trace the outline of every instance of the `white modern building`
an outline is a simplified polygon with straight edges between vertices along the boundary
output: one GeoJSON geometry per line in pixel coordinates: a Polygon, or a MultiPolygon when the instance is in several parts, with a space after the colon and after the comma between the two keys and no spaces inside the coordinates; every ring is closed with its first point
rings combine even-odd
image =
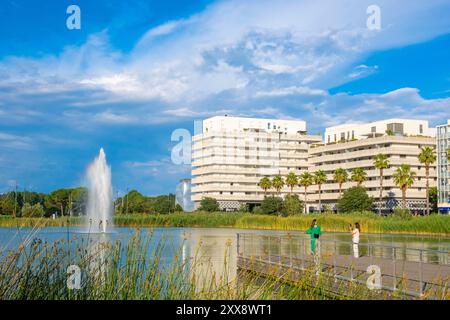
{"type": "MultiPolygon", "coordinates": [[[[221,210],[238,210],[242,204],[252,205],[260,203],[264,197],[264,192],[258,185],[261,178],[265,176],[272,178],[276,175],[285,176],[292,171],[298,174],[309,169],[308,152],[310,144],[321,142],[321,136],[309,136],[306,131],[306,125],[305,121],[250,118],[226,116],[216,116],[203,121],[202,133],[193,136],[192,155],[192,198],[197,207],[203,197],[212,197],[218,200],[221,210]]],[[[287,188],[281,191],[281,196],[288,192],[287,188]]],[[[273,193],[273,189],[268,192],[273,193]]]]}
{"type": "MultiPolygon", "coordinates": [[[[322,186],[321,203],[334,209],[340,196],[339,185],[333,181],[333,174],[338,167],[346,170],[350,180],[352,169],[361,168],[367,173],[367,179],[363,184],[369,195],[373,197],[376,208],[380,206],[384,212],[388,212],[401,205],[401,189],[394,183],[393,176],[396,169],[403,164],[408,164],[417,175],[416,180],[406,194],[408,208],[414,211],[423,211],[426,207],[426,175],[424,166],[417,160],[422,147],[436,147],[435,128],[430,128],[427,121],[421,120],[399,119],[388,119],[382,121],[360,124],[348,124],[325,128],[325,143],[314,146],[310,149],[309,158],[312,172],[322,169],[327,175],[327,182],[322,186]],[[383,180],[383,190],[382,199],[380,202],[380,185],[379,170],[374,167],[374,157],[379,153],[387,155],[389,163],[389,169],[384,169],[383,180]]],[[[315,203],[314,207],[318,210],[318,186],[312,186],[310,199],[315,203]]],[[[434,165],[430,170],[430,187],[436,186],[436,173],[434,165]]],[[[356,182],[348,181],[341,186],[344,190],[356,185],[356,182]]]]}
{"type": "Polygon", "coordinates": [[[450,163],[449,159],[450,151],[450,120],[448,120],[446,124],[437,126],[437,133],[436,137],[437,145],[437,172],[438,204],[438,208],[439,212],[444,213],[450,214],[450,163]]]}
{"type": "MultiPolygon", "coordinates": [[[[374,197],[376,205],[388,212],[401,204],[401,190],[394,184],[392,175],[401,164],[409,164],[417,176],[415,183],[407,192],[407,204],[411,210],[424,210],[426,191],[425,167],[417,160],[422,147],[428,146],[436,148],[436,129],[430,128],[426,120],[392,119],[361,124],[347,124],[326,128],[323,141],[321,136],[307,135],[305,121],[218,116],[203,120],[202,132],[193,137],[192,156],[192,198],[197,208],[203,196],[216,198],[223,210],[237,210],[244,204],[252,206],[259,204],[264,198],[264,192],[258,185],[261,178],[265,176],[272,178],[276,175],[286,177],[289,172],[294,172],[298,175],[305,171],[313,173],[318,170],[323,170],[327,175],[327,181],[322,187],[321,199],[323,204],[334,208],[339,197],[339,187],[333,180],[333,173],[338,167],[347,170],[350,178],[352,169],[363,168],[366,172],[369,179],[363,183],[369,194],[374,197]],[[379,202],[379,171],[374,167],[373,158],[380,153],[387,154],[390,167],[384,170],[383,191],[383,200],[379,202]]],[[[318,210],[318,186],[311,186],[308,191],[308,207],[312,210],[318,210]]],[[[436,186],[436,170],[433,166],[430,171],[430,186],[436,186]]],[[[303,189],[297,186],[293,190],[302,200],[304,196],[303,189]]],[[[343,184],[343,190],[355,185],[354,181],[343,184]]],[[[285,195],[291,190],[287,186],[281,192],[280,197],[285,195]]],[[[267,194],[276,194],[275,190],[271,189],[267,194]]]]}

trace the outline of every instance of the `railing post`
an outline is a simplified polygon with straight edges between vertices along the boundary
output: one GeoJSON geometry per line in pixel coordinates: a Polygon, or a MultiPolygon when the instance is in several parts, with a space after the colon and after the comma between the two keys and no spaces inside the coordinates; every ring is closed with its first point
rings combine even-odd
{"type": "Polygon", "coordinates": [[[237,233],[237,255],[239,258],[240,254],[240,235],[241,234],[237,233]]]}
{"type": "Polygon", "coordinates": [[[279,236],[279,242],[278,240],[279,244],[279,265],[281,268],[282,264],[282,238],[283,237],[279,236]]]}
{"type": "Polygon", "coordinates": [[[420,255],[419,268],[419,272],[420,288],[419,293],[421,297],[423,294],[423,283],[422,266],[422,258],[423,252],[421,248],[420,250],[420,255]]]}
{"type": "Polygon", "coordinates": [[[336,279],[337,272],[336,267],[336,260],[337,250],[336,239],[334,239],[334,244],[333,261],[333,266],[335,281],[336,279]]]}
{"type": "Polygon", "coordinates": [[[290,259],[290,267],[292,268],[293,265],[292,260],[292,241],[293,240],[289,239],[289,243],[290,259]]]}
{"type": "Polygon", "coordinates": [[[396,255],[395,247],[392,247],[392,252],[393,268],[393,291],[397,290],[396,289],[396,278],[397,280],[396,273],[396,268],[395,253],[396,255]]]}
{"type": "Polygon", "coordinates": [[[271,237],[269,234],[268,239],[269,237],[268,242],[268,256],[269,264],[271,264],[271,237]]]}

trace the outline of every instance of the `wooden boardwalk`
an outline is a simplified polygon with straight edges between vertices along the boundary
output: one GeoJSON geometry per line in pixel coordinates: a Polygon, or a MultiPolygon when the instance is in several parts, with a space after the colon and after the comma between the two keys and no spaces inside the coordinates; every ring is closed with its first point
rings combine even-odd
{"type": "Polygon", "coordinates": [[[381,290],[392,293],[399,292],[412,297],[446,298],[450,299],[450,264],[429,263],[418,261],[412,261],[371,256],[363,256],[356,258],[351,255],[337,254],[333,252],[314,256],[308,253],[299,255],[285,254],[280,255],[280,250],[274,250],[279,254],[261,253],[252,255],[253,249],[247,245],[247,250],[238,250],[238,258],[237,263],[239,269],[256,272],[262,275],[276,275],[290,281],[297,281],[306,270],[327,275],[339,281],[358,283],[365,286],[370,275],[367,271],[368,266],[375,265],[379,267],[381,275],[381,290]]]}

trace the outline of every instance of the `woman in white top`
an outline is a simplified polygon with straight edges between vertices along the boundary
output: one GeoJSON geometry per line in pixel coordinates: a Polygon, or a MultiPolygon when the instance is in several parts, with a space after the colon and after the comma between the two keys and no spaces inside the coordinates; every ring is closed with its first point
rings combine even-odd
{"type": "Polygon", "coordinates": [[[360,226],[358,222],[356,222],[354,227],[351,232],[352,234],[353,251],[354,255],[355,258],[359,258],[359,249],[360,231],[360,226]]]}

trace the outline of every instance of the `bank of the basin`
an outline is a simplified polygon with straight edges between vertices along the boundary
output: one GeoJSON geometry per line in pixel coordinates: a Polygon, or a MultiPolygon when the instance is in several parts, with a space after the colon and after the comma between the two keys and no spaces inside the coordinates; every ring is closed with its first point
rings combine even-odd
{"type": "MultiPolygon", "coordinates": [[[[450,216],[436,215],[411,217],[406,219],[392,216],[382,217],[372,214],[337,214],[303,215],[284,217],[265,215],[257,215],[245,213],[215,213],[198,212],[194,213],[177,213],[165,215],[142,214],[116,215],[114,219],[115,226],[150,227],[154,226],[167,227],[230,227],[246,229],[285,230],[307,230],[313,218],[317,218],[319,223],[324,231],[335,232],[345,232],[349,230],[349,224],[357,222],[361,224],[362,232],[371,233],[401,233],[439,235],[450,236],[450,216]]],[[[61,226],[78,225],[83,223],[83,217],[66,217],[54,219],[48,218],[14,218],[10,216],[0,216],[0,226],[7,227],[61,226]]]]}

